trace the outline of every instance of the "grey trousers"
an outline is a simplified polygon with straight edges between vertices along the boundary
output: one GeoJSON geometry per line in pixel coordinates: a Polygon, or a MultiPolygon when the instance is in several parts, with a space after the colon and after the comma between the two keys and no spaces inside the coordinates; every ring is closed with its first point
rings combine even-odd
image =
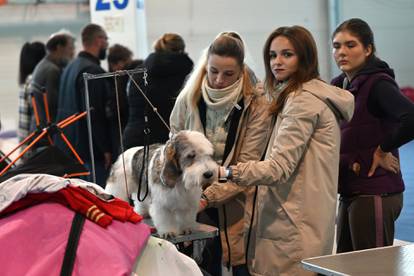
{"type": "Polygon", "coordinates": [[[403,193],[383,195],[362,195],[350,197],[345,197],[341,196],[339,205],[337,227],[337,253],[347,252],[351,251],[392,245],[394,238],[394,224],[400,214],[403,204],[403,193]]]}

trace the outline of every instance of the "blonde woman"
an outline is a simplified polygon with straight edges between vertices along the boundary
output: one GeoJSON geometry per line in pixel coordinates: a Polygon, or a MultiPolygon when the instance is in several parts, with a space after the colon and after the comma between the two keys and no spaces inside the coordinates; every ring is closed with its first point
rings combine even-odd
{"type": "MultiPolygon", "coordinates": [[[[234,164],[239,161],[259,160],[264,152],[271,121],[264,97],[255,91],[251,70],[244,64],[244,46],[241,40],[223,32],[211,44],[179,96],[177,100],[170,118],[170,125],[173,133],[185,129],[195,130],[204,133],[214,146],[215,151],[214,158],[218,164],[225,165],[234,164]]],[[[221,243],[209,245],[204,250],[202,267],[213,275],[221,275],[220,254],[224,264],[233,268],[233,275],[249,275],[246,263],[246,251],[252,215],[255,188],[240,187],[230,182],[225,185],[216,183],[205,189],[200,205],[201,210],[208,208],[199,215],[200,221],[218,226],[220,230],[220,237],[221,243]]]]}

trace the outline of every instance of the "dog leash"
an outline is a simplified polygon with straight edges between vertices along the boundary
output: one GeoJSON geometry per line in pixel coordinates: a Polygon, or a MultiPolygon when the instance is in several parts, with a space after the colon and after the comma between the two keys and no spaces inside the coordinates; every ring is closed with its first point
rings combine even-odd
{"type": "MultiPolygon", "coordinates": [[[[148,195],[149,190],[148,183],[148,175],[149,155],[149,131],[148,134],[145,134],[144,141],[144,151],[142,159],[142,166],[141,166],[138,184],[137,200],[141,202],[145,200],[148,195]],[[145,185],[146,189],[144,196],[141,199],[141,193],[142,185],[145,185]],[[144,184],[142,181],[144,175],[144,171],[145,173],[144,184]]],[[[144,131],[145,132],[150,130],[147,127],[144,131]]]]}
{"type": "MultiPolygon", "coordinates": [[[[150,129],[148,126],[148,112],[145,112],[144,118],[145,122],[144,135],[144,153],[142,159],[142,163],[143,165],[140,170],[138,186],[137,200],[141,202],[144,201],[147,196],[149,191],[148,186],[148,175],[149,153],[149,139],[150,129]],[[143,183],[146,188],[145,195],[141,198],[141,192],[143,183]],[[143,176],[145,172],[145,177],[143,176]],[[144,178],[144,183],[142,181],[144,178]]],[[[131,83],[132,82],[143,97],[147,103],[146,107],[150,106],[152,110],[158,117],[167,129],[171,132],[170,128],[158,111],[157,107],[155,107],[145,93],[137,83],[130,72],[125,71],[129,78],[131,83]]],[[[125,181],[127,195],[129,195],[127,184],[127,180],[126,173],[125,163],[123,154],[122,153],[123,166],[125,181]]],[[[120,126],[120,115],[118,97],[117,84],[116,86],[117,101],[118,113],[118,122],[120,126]]],[[[148,85],[147,78],[148,75],[145,70],[143,78],[145,87],[148,85]]],[[[120,133],[121,147],[123,153],[122,133],[120,133]]],[[[115,85],[116,83],[116,77],[115,79],[115,85]]]]}
{"type": "MultiPolygon", "coordinates": [[[[157,107],[155,107],[149,99],[136,82],[133,78],[131,74],[127,71],[126,71],[129,76],[130,79],[134,84],[137,89],[141,94],[149,105],[151,106],[152,110],[159,118],[166,128],[171,132],[171,130],[169,126],[165,121],[158,111],[157,107]]],[[[145,71],[144,76],[145,85],[146,87],[147,83],[146,76],[147,78],[147,74],[145,71]]]]}
{"type": "MultiPolygon", "coordinates": [[[[148,112],[148,103],[144,102],[144,143],[143,154],[142,159],[138,184],[137,200],[140,202],[144,201],[148,195],[149,191],[148,177],[149,161],[149,153],[150,135],[151,131],[149,127],[148,112]],[[145,194],[141,199],[141,192],[143,184],[145,187],[145,194]],[[145,173],[145,177],[143,182],[144,173],[145,173]]],[[[149,103],[149,99],[146,96],[146,92],[139,90],[147,100],[149,103]]],[[[148,84],[146,77],[148,77],[144,74],[144,85],[147,86],[148,84]]]]}
{"type": "Polygon", "coordinates": [[[122,162],[124,175],[126,194],[129,195],[127,179],[126,172],[124,153],[124,148],[122,132],[121,125],[120,112],[119,95],[117,81],[117,75],[114,75],[115,90],[116,98],[117,114],[118,124],[119,136],[120,140],[121,152],[122,162]]]}
{"type": "MultiPolygon", "coordinates": [[[[144,135],[144,151],[142,163],[143,165],[140,170],[138,186],[137,200],[141,202],[144,201],[148,194],[148,174],[149,152],[149,138],[150,130],[148,127],[148,117],[146,113],[144,117],[145,122],[144,135]],[[146,191],[142,199],[141,194],[142,181],[145,170],[145,179],[144,184],[146,187],[146,191]]],[[[131,81],[142,95],[146,101],[150,104],[154,112],[159,116],[161,120],[164,124],[170,130],[168,126],[158,112],[156,107],[152,105],[152,104],[146,95],[139,86],[134,79],[131,73],[127,71],[125,71],[131,81]]],[[[121,129],[119,126],[119,138],[120,136],[122,162],[124,174],[125,186],[126,192],[128,197],[130,197],[129,194],[127,180],[125,163],[124,152],[123,138],[121,129]]],[[[117,109],[118,125],[121,126],[120,116],[119,99],[119,95],[116,75],[114,75],[115,84],[117,109]]],[[[148,84],[147,79],[147,75],[146,70],[143,75],[144,85],[147,86],[148,84]]]]}

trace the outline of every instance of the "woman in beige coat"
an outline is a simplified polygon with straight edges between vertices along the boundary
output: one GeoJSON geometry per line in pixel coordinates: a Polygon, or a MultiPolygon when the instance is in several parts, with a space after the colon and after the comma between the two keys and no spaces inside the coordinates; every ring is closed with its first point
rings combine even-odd
{"type": "Polygon", "coordinates": [[[258,202],[258,217],[255,242],[250,270],[253,275],[299,275],[308,274],[301,268],[300,261],[305,258],[332,253],[334,233],[340,138],[339,120],[349,120],[354,112],[353,96],[347,91],[328,85],[319,79],[316,43],[309,31],[299,26],[277,28],[267,39],[264,49],[264,60],[266,72],[265,89],[273,92],[275,99],[272,109],[277,118],[264,161],[251,161],[226,168],[220,167],[220,177],[227,177],[242,186],[259,185],[258,202]]]}
{"type": "MultiPolygon", "coordinates": [[[[183,90],[178,97],[170,118],[170,124],[172,133],[185,129],[190,129],[204,133],[214,146],[215,151],[214,158],[221,165],[227,166],[238,161],[245,162],[251,160],[258,160],[263,156],[270,131],[271,117],[268,109],[269,104],[264,97],[255,91],[252,73],[244,63],[244,47],[240,39],[226,33],[217,37],[210,46],[205,56],[201,60],[183,90]]],[[[203,199],[200,204],[202,209],[208,207],[204,212],[200,213],[200,218],[203,223],[210,221],[220,228],[220,241],[217,245],[209,246],[205,249],[203,268],[213,275],[221,275],[220,245],[222,249],[222,259],[225,265],[233,267],[233,275],[248,275],[245,252],[247,245],[253,205],[253,199],[256,188],[252,187],[242,187],[230,182],[225,185],[216,183],[207,188],[203,194],[203,199]]]]}

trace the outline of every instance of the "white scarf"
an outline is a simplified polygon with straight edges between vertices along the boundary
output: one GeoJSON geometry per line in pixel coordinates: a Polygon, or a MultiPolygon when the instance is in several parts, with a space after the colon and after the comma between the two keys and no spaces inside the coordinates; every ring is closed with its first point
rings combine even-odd
{"type": "Polygon", "coordinates": [[[284,82],[279,82],[275,84],[272,90],[267,93],[268,95],[268,100],[273,101],[277,100],[278,97],[282,91],[286,88],[288,83],[287,81],[282,81],[284,82]],[[270,99],[269,97],[270,95],[270,99]]]}
{"type": "Polygon", "coordinates": [[[237,103],[242,97],[242,93],[243,80],[239,79],[233,84],[223,89],[214,89],[208,86],[207,78],[205,77],[203,80],[201,89],[202,95],[207,107],[206,114],[206,123],[205,130],[206,136],[214,146],[214,153],[213,158],[219,163],[221,163],[223,157],[225,145],[228,133],[228,119],[234,107],[241,108],[237,103]]]}
{"type": "Polygon", "coordinates": [[[218,110],[229,109],[231,112],[232,107],[237,105],[237,103],[242,97],[241,93],[243,85],[243,79],[241,78],[231,85],[225,88],[221,89],[213,89],[208,85],[207,76],[205,76],[203,80],[201,88],[202,96],[208,108],[214,110],[218,110]]]}

